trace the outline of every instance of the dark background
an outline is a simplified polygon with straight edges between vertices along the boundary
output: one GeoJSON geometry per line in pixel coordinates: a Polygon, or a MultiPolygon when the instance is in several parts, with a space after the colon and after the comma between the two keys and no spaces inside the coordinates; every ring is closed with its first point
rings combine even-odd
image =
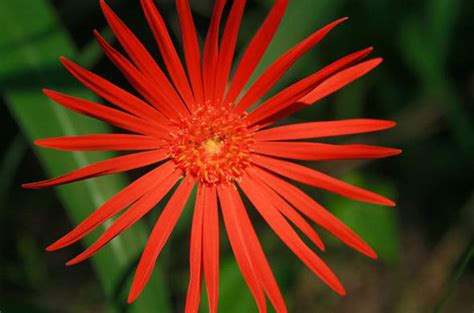
{"type": "MultiPolygon", "coordinates": [[[[376,249],[380,256],[378,261],[368,260],[323,233],[329,249],[321,255],[342,280],[349,294],[341,299],[315,277],[281,243],[255,214],[254,221],[291,312],[365,312],[369,313],[472,312],[474,308],[473,236],[474,204],[474,137],[473,120],[474,76],[472,2],[468,0],[419,0],[415,1],[371,0],[291,0],[280,30],[259,68],[259,72],[285,51],[320,27],[341,16],[351,17],[291,69],[274,91],[351,52],[370,46],[375,46],[374,56],[382,56],[385,61],[378,69],[334,95],[291,117],[293,122],[353,118],[383,118],[398,121],[398,128],[381,133],[342,138],[334,141],[370,143],[402,148],[402,156],[374,162],[355,161],[319,162],[311,165],[353,183],[394,198],[398,205],[390,208],[358,203],[311,189],[306,190],[354,229],[376,249]]],[[[40,92],[45,87],[92,97],[62,69],[57,58],[63,54],[128,89],[126,82],[102,54],[92,37],[92,29],[98,29],[117,46],[107,27],[96,0],[0,0],[0,113],[1,135],[0,158],[0,307],[1,313],[22,312],[182,312],[188,278],[189,214],[183,217],[160,258],[156,276],[141,299],[131,307],[124,304],[131,273],[158,210],[90,261],[69,269],[62,264],[81,251],[80,245],[54,253],[45,253],[44,248],[75,225],[131,178],[125,175],[96,179],[98,198],[85,183],[43,191],[22,190],[19,184],[72,170],[87,161],[108,156],[100,153],[88,155],[40,151],[32,148],[31,141],[40,137],[103,131],[103,125],[54,108],[40,92]]],[[[257,312],[235,264],[225,235],[222,239],[220,312],[257,312]]],[[[109,0],[110,4],[159,60],[156,47],[137,0],[109,0]]],[[[237,58],[264,17],[273,1],[249,1],[239,39],[237,58]]],[[[200,37],[205,35],[212,8],[212,0],[191,1],[200,37]]],[[[157,4],[175,37],[179,34],[173,1],[160,0],[157,4]]]]}

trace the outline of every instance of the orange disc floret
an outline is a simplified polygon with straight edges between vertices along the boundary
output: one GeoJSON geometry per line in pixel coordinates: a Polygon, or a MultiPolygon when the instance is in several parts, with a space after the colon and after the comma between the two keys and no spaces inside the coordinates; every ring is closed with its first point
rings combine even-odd
{"type": "Polygon", "coordinates": [[[199,182],[212,184],[232,182],[240,177],[245,169],[250,163],[251,144],[255,141],[247,126],[245,117],[234,114],[223,108],[207,107],[202,107],[191,116],[183,119],[177,123],[177,130],[171,134],[170,149],[170,156],[184,172],[196,178],[199,182]]]}

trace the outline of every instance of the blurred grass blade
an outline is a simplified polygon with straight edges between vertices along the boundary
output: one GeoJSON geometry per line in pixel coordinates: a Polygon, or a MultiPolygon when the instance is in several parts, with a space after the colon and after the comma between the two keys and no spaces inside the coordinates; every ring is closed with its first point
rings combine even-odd
{"type": "Polygon", "coordinates": [[[6,204],[8,196],[7,195],[11,187],[11,183],[13,182],[13,178],[16,173],[26,151],[27,145],[24,139],[21,135],[16,135],[12,141],[8,146],[4,155],[0,156],[0,178],[1,176],[0,185],[0,219],[2,216],[6,208],[6,204]]]}
{"type": "MultiPolygon", "coordinates": [[[[0,5],[0,26],[2,33],[0,40],[0,80],[1,92],[13,116],[29,141],[42,137],[73,135],[80,135],[86,133],[102,133],[111,131],[108,127],[101,123],[69,112],[49,101],[40,91],[41,87],[56,89],[81,97],[90,97],[79,84],[70,80],[58,61],[58,56],[63,55],[74,58],[79,57],[65,31],[59,23],[49,2],[45,0],[1,0],[0,5]]],[[[110,299],[117,288],[116,284],[121,281],[132,263],[138,258],[147,236],[147,232],[143,224],[138,224],[130,230],[112,241],[105,249],[92,259],[92,263],[107,295],[110,299]]],[[[79,223],[92,211],[123,187],[126,182],[124,176],[115,175],[62,187],[57,189],[61,201],[74,224],[79,223]]],[[[54,176],[100,159],[110,158],[112,154],[99,152],[92,155],[81,153],[64,153],[42,150],[35,150],[48,176],[54,176]]],[[[162,275],[158,278],[152,277],[149,286],[135,304],[130,307],[130,312],[171,312],[167,303],[166,287],[162,275]]],[[[90,244],[97,236],[90,236],[85,241],[90,244]]],[[[25,196],[30,192],[42,192],[24,190],[25,196]]],[[[124,297],[117,301],[125,302],[124,297]]],[[[31,177],[31,179],[38,179],[43,177],[31,177]]],[[[63,234],[48,234],[58,236],[63,234]]]]}
{"type": "Polygon", "coordinates": [[[443,312],[443,309],[447,302],[450,296],[456,287],[471,261],[474,256],[474,244],[472,244],[467,248],[467,252],[461,257],[461,260],[459,266],[453,276],[445,292],[436,305],[433,313],[439,313],[443,312]]]}

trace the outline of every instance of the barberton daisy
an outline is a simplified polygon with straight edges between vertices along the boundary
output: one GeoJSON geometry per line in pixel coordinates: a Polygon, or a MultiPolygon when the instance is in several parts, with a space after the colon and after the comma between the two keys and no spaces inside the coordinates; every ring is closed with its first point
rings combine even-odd
{"type": "Polygon", "coordinates": [[[377,258],[376,253],[357,235],[318,203],[289,181],[295,181],[359,201],[390,206],[395,204],[390,200],[289,160],[305,160],[376,159],[399,154],[401,150],[360,144],[336,145],[303,141],[310,139],[370,132],[391,128],[396,123],[384,120],[362,119],[301,123],[275,127],[274,123],[322,99],[369,72],[382,62],[380,58],[363,61],[373,49],[367,48],[343,57],[311,75],[289,86],[263,102],[259,102],[299,58],[319,42],[335,27],[347,18],[338,19],[317,31],[288,51],[263,72],[248,89],[244,89],[273,38],[289,0],[277,0],[231,73],[237,39],[246,1],[236,0],[230,4],[227,22],[222,21],[226,0],[216,0],[208,32],[201,50],[188,0],[176,0],[182,39],[184,66],[172,41],[163,19],[152,0],[141,0],[143,11],[156,40],[166,71],[155,60],[137,38],[104,1],[100,2],[104,15],[127,56],[116,50],[96,31],[95,36],[106,54],[135,89],[137,94],[132,94],[65,58],[61,58],[62,63],[79,81],[115,107],[107,106],[49,90],[43,90],[49,98],[72,111],[104,121],[129,132],[121,134],[102,134],[42,139],[35,141],[38,146],[67,151],[117,150],[134,152],[92,164],[58,177],[24,185],[28,188],[44,188],[153,165],[153,169],[130,184],[107,201],[73,230],[48,247],[48,251],[58,250],[75,243],[114,216],[119,215],[95,243],[66,264],[72,265],[88,259],[111,240],[149,212],[173,189],[173,193],[154,226],[136,270],[128,301],[133,302],[146,285],[158,257],[178,220],[193,189],[197,189],[190,240],[190,278],[185,308],[186,312],[198,312],[203,279],[207,290],[210,312],[217,312],[219,276],[219,219],[223,219],[227,235],[240,270],[254,297],[260,312],[266,312],[266,296],[277,312],[287,312],[287,308],[248,214],[243,198],[247,198],[269,226],[306,266],[337,293],[343,295],[345,291],[338,278],[311,248],[300,238],[295,228],[308,237],[322,252],[325,246],[307,219],[327,230],[349,246],[371,258],[377,258]]]}

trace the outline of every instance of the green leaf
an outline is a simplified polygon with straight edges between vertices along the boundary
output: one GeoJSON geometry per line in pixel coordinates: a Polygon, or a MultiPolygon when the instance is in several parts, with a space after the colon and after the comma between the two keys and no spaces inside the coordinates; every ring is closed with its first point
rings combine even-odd
{"type": "Polygon", "coordinates": [[[3,177],[0,181],[0,218],[5,213],[8,197],[8,192],[11,187],[12,181],[13,183],[13,178],[21,163],[21,161],[27,149],[27,145],[24,139],[21,135],[17,135],[8,146],[4,155],[1,156],[0,165],[0,177],[3,177]]]}
{"type": "Polygon", "coordinates": [[[428,2],[427,11],[429,15],[430,30],[431,30],[430,38],[432,41],[432,53],[436,53],[443,62],[443,66],[447,64],[449,50],[452,45],[452,40],[455,27],[462,12],[462,0],[436,0],[428,2]]]}
{"type": "MultiPolygon", "coordinates": [[[[45,137],[109,132],[110,128],[102,123],[70,112],[48,100],[40,91],[41,87],[45,87],[82,97],[91,98],[91,95],[84,93],[85,88],[72,81],[60,65],[57,59],[61,54],[75,59],[79,56],[67,34],[60,24],[49,2],[44,0],[5,0],[0,3],[0,26],[2,33],[0,40],[0,74],[2,94],[13,116],[26,136],[30,140],[45,137]]],[[[138,223],[134,227],[114,240],[102,251],[92,258],[92,263],[107,296],[111,299],[118,289],[129,287],[116,285],[124,281],[123,277],[131,274],[131,266],[139,256],[144,245],[148,232],[143,223],[138,223]]],[[[58,194],[73,223],[77,224],[124,186],[128,182],[123,174],[91,180],[57,188],[58,194]]],[[[113,154],[100,152],[91,154],[54,152],[43,149],[34,149],[48,176],[55,176],[101,159],[111,158],[113,154]]],[[[170,312],[164,279],[157,270],[144,293],[131,308],[130,312],[170,312]]],[[[97,238],[97,234],[86,238],[85,243],[90,244],[97,238]]],[[[29,192],[42,192],[40,191],[24,191],[26,197],[29,192]]],[[[119,302],[124,303],[126,299],[120,298],[119,302]]],[[[31,177],[32,180],[40,177],[31,177]]]]}

